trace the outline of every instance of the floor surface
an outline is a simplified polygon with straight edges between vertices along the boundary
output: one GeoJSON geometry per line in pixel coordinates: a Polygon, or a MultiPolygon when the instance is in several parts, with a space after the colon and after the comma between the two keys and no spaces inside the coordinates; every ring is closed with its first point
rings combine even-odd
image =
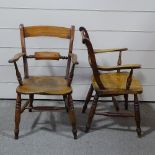
{"type": "MultiPolygon", "coordinates": [[[[77,117],[78,139],[74,141],[72,134],[71,129],[66,112],[31,112],[26,111],[22,114],[20,128],[20,135],[18,140],[14,140],[13,129],[14,131],[14,114],[15,100],[0,100],[0,155],[155,155],[155,103],[141,103],[141,117],[142,123],[141,127],[144,135],[140,138],[138,138],[135,129],[135,123],[133,118],[115,118],[100,116],[95,115],[92,126],[92,128],[89,133],[86,134],[84,131],[88,112],[82,115],[81,110],[83,102],[75,102],[75,108],[77,117]]],[[[99,102],[98,111],[106,110],[109,111],[114,111],[112,103],[99,102]]],[[[47,105],[52,104],[61,105],[65,104],[61,101],[45,101],[35,101],[34,104],[39,105],[47,105]]],[[[130,108],[132,112],[133,103],[130,103],[130,108]]],[[[123,103],[120,103],[120,108],[123,109],[123,103]]]]}

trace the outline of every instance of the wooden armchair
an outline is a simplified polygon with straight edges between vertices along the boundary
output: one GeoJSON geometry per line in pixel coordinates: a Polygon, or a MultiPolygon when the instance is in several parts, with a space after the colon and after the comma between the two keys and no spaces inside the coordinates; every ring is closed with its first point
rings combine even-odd
{"type": "Polygon", "coordinates": [[[75,27],[73,26],[70,28],[51,26],[35,26],[25,27],[22,25],[20,25],[21,45],[21,49],[22,51],[14,56],[14,58],[9,60],[9,63],[13,63],[15,67],[17,79],[19,83],[19,85],[16,90],[17,94],[16,106],[15,115],[15,139],[18,139],[19,131],[20,118],[25,109],[29,109],[29,112],[36,111],[44,111],[49,110],[58,111],[66,109],[68,113],[71,125],[72,125],[72,131],[75,139],[77,138],[76,119],[74,111],[74,109],[72,97],[72,92],[71,83],[73,78],[75,65],[78,64],[76,55],[72,53],[74,37],[75,27]],[[25,38],[32,37],[41,37],[39,36],[54,37],[64,39],[69,39],[69,45],[68,56],[63,56],[58,52],[35,52],[34,55],[28,55],[26,51],[25,40],[25,38]],[[28,64],[28,59],[32,59],[33,58],[36,60],[55,60],[66,59],[67,61],[66,75],[62,76],[31,76],[29,75],[28,64]],[[62,95],[65,102],[65,107],[47,106],[33,106],[33,104],[34,94],[45,95],[62,95]],[[17,62],[21,57],[23,60],[24,73],[24,77],[22,80],[22,77],[19,71],[17,64],[17,62]],[[21,94],[29,95],[29,99],[22,107],[21,105],[21,94]]]}
{"type": "Polygon", "coordinates": [[[94,50],[87,31],[84,27],[80,27],[81,34],[82,36],[82,41],[86,46],[88,51],[89,61],[91,67],[93,72],[92,81],[90,88],[87,95],[85,103],[83,107],[83,113],[86,110],[88,102],[89,102],[92,95],[93,91],[95,91],[95,95],[94,98],[88,117],[88,119],[86,127],[86,132],[88,132],[91,126],[92,120],[95,114],[99,115],[125,117],[135,117],[135,119],[137,127],[136,131],[137,131],[138,136],[141,136],[140,119],[140,115],[139,104],[137,94],[141,94],[143,90],[141,85],[139,81],[134,78],[133,74],[133,70],[136,69],[140,68],[141,66],[136,64],[128,65],[122,65],[121,56],[122,52],[127,50],[126,48],[120,49],[95,50],[94,50]],[[125,99],[125,107],[127,110],[128,106],[128,94],[133,94],[134,96],[134,108],[135,114],[127,113],[113,112],[95,113],[96,109],[99,96],[100,97],[112,97],[113,100],[115,104],[117,110],[119,110],[118,107],[117,103],[115,99],[115,96],[122,95],[124,95],[125,99]],[[105,66],[101,66],[97,65],[95,54],[101,53],[105,53],[106,52],[119,52],[119,56],[117,66],[111,67],[105,66]],[[125,72],[120,70],[125,70],[127,69],[128,70],[129,68],[130,72],[125,72]],[[106,73],[101,73],[102,71],[106,71],[106,73]],[[108,72],[110,71],[117,71],[115,72],[108,72]]]}

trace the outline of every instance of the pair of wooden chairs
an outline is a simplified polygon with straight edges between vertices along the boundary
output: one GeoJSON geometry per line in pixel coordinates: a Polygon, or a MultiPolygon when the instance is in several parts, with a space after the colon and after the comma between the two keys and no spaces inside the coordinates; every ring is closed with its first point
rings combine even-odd
{"type": "MultiPolygon", "coordinates": [[[[72,54],[74,37],[75,27],[73,26],[70,28],[51,26],[35,26],[25,27],[22,25],[20,25],[21,47],[22,51],[14,56],[14,58],[10,59],[8,63],[14,63],[17,78],[19,85],[16,90],[17,94],[15,113],[15,139],[18,139],[19,131],[19,127],[21,116],[25,109],[29,109],[29,112],[41,110],[41,111],[50,110],[57,111],[66,109],[72,128],[74,139],[77,139],[76,119],[72,97],[72,89],[71,85],[74,73],[74,68],[78,63],[76,54],[72,54]],[[63,56],[58,52],[48,52],[46,51],[36,52],[32,55],[28,55],[26,47],[26,38],[33,37],[42,37],[40,36],[53,37],[60,38],[69,40],[69,47],[67,56],[63,56]],[[66,74],[63,76],[33,76],[29,75],[28,63],[28,59],[43,60],[55,60],[66,59],[66,74]],[[64,107],[50,106],[33,106],[34,94],[45,95],[62,95],[64,100],[65,105],[64,107]],[[23,59],[24,77],[23,79],[17,65],[17,61],[21,58],[23,59]],[[29,96],[29,98],[22,107],[21,103],[22,99],[21,98],[21,94],[25,94],[29,96]]],[[[90,41],[88,33],[85,28],[81,27],[80,29],[82,36],[82,40],[88,49],[89,61],[93,71],[92,83],[89,90],[85,103],[83,107],[83,112],[85,112],[88,103],[94,90],[95,92],[94,100],[89,113],[88,117],[88,121],[86,127],[86,131],[88,132],[90,128],[91,124],[97,105],[98,98],[101,96],[103,97],[108,96],[112,97],[115,106],[118,111],[119,109],[115,97],[119,95],[124,95],[125,99],[125,106],[127,110],[128,104],[128,94],[134,94],[134,100],[135,114],[135,118],[137,126],[137,132],[139,136],[141,135],[140,122],[140,118],[139,105],[138,101],[137,94],[142,92],[142,88],[139,82],[132,75],[133,69],[140,68],[140,65],[121,65],[121,52],[128,49],[99,50],[95,51],[90,41]],[[112,52],[116,51],[120,51],[118,66],[114,67],[110,67],[98,66],[95,58],[95,54],[99,53],[112,52]],[[115,73],[101,73],[98,71],[112,71],[114,70],[118,71],[115,73]],[[130,73],[126,72],[120,72],[121,69],[131,69],[130,73]]],[[[109,116],[129,116],[126,114],[121,114],[117,112],[115,113],[104,113],[104,115],[109,116]]]]}

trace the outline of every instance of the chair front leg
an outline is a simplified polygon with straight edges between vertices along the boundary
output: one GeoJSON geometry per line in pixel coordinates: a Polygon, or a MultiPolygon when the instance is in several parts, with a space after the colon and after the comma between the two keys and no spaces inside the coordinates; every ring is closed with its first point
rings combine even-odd
{"type": "Polygon", "coordinates": [[[89,132],[89,130],[91,126],[92,121],[96,110],[98,100],[98,96],[99,95],[95,94],[93,103],[92,104],[90,111],[88,115],[88,118],[86,126],[86,130],[84,131],[89,132]]]}
{"type": "Polygon", "coordinates": [[[18,139],[19,132],[19,128],[21,113],[21,94],[17,93],[16,105],[15,114],[15,128],[14,132],[15,136],[15,139],[18,139]]]}
{"type": "Polygon", "coordinates": [[[75,139],[77,139],[77,133],[76,122],[76,118],[74,110],[73,102],[71,94],[68,95],[68,100],[67,104],[68,108],[68,114],[70,122],[72,126],[72,130],[74,138],[75,139]]]}
{"type": "MultiPolygon", "coordinates": [[[[33,106],[34,94],[30,94],[29,97],[29,107],[32,108],[33,108],[33,106]]],[[[29,112],[32,112],[32,109],[29,109],[29,112]]]]}
{"type": "Polygon", "coordinates": [[[125,105],[125,110],[128,110],[128,94],[125,94],[124,96],[125,102],[124,107],[125,105]]]}
{"type": "Polygon", "coordinates": [[[93,90],[94,90],[92,84],[91,85],[89,89],[88,94],[87,94],[85,102],[83,106],[82,113],[86,113],[85,112],[87,108],[87,106],[92,96],[93,90]]]}
{"type": "Polygon", "coordinates": [[[140,111],[138,98],[137,94],[134,94],[134,105],[135,115],[135,119],[137,128],[136,129],[138,136],[139,137],[141,137],[141,133],[140,122],[141,121],[140,118],[140,111]]]}

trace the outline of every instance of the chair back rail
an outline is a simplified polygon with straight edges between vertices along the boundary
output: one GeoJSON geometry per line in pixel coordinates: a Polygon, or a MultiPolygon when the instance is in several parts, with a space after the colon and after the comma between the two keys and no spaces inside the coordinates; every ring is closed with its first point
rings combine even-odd
{"type": "Polygon", "coordinates": [[[73,46],[75,31],[75,26],[72,25],[70,30],[70,34],[71,36],[69,46],[68,59],[66,71],[66,79],[69,79],[69,73],[71,69],[70,64],[71,66],[71,55],[69,54],[71,54],[73,50],[73,46]]]}
{"type": "Polygon", "coordinates": [[[29,27],[24,27],[24,35],[25,39],[27,37],[34,37],[43,36],[56,37],[60,38],[69,39],[71,38],[70,28],[61,27],[53,26],[27,26],[29,27]]]}
{"type": "MultiPolygon", "coordinates": [[[[30,26],[24,27],[24,26],[22,23],[19,28],[20,28],[20,32],[21,42],[22,53],[24,53],[23,58],[24,76],[24,78],[29,78],[28,61],[26,60],[30,58],[34,58],[37,60],[52,60],[67,59],[67,64],[65,78],[69,80],[70,81],[72,81],[69,76],[70,75],[71,67],[71,58],[70,54],[72,53],[73,48],[74,36],[75,30],[75,26],[71,26],[71,28],[62,27],[54,26],[30,26]],[[69,43],[68,56],[61,56],[59,53],[55,52],[45,52],[41,51],[37,53],[37,52],[33,55],[27,55],[26,50],[26,43],[25,38],[34,37],[43,37],[41,36],[50,37],[55,37],[64,39],[68,39],[70,40],[69,43]]],[[[69,81],[68,83],[70,83],[69,81]]],[[[72,79],[72,76],[71,77],[72,79]]]]}

